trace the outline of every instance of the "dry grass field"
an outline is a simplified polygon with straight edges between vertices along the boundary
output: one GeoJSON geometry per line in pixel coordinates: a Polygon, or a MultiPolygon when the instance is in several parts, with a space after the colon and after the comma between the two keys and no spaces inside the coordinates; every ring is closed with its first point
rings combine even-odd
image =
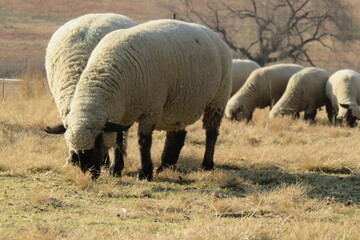
{"type": "MultiPolygon", "coordinates": [[[[189,127],[185,146],[179,159],[177,172],[167,171],[155,176],[153,182],[139,181],[135,178],[139,160],[135,125],[131,128],[125,169],[122,179],[110,177],[104,169],[99,179],[91,181],[89,176],[81,173],[77,167],[64,165],[68,150],[62,136],[48,135],[42,131],[44,126],[57,123],[59,119],[52,98],[38,73],[23,75],[23,81],[12,94],[5,94],[0,103],[0,239],[208,239],[235,239],[268,240],[272,239],[295,240],[333,239],[360,240],[360,133],[359,128],[334,127],[327,124],[323,110],[318,115],[318,124],[311,125],[302,121],[285,118],[268,121],[268,109],[255,111],[254,124],[234,123],[224,119],[215,154],[216,170],[208,172],[198,171],[204,150],[204,135],[200,121],[189,127]]],[[[152,150],[154,164],[158,166],[164,142],[164,132],[155,132],[152,150]]]]}
{"type": "MultiPolygon", "coordinates": [[[[136,125],[130,129],[128,151],[122,178],[111,178],[103,168],[100,178],[93,182],[89,175],[81,173],[78,167],[64,165],[68,149],[62,136],[48,135],[43,131],[43,127],[59,123],[59,116],[46,84],[43,71],[45,48],[52,33],[61,25],[70,19],[89,12],[116,12],[125,14],[140,22],[157,18],[172,17],[160,4],[172,2],[168,0],[126,0],[122,1],[108,0],[99,1],[67,0],[1,0],[0,5],[0,77],[20,77],[22,82],[7,82],[0,80],[0,240],[17,239],[25,240],[68,239],[184,239],[197,240],[207,239],[282,240],[360,240],[360,128],[335,127],[327,124],[324,109],[318,113],[316,125],[285,117],[270,121],[268,117],[269,109],[256,110],[252,124],[234,123],[224,118],[215,152],[216,170],[207,172],[199,170],[205,147],[205,135],[200,121],[189,127],[185,145],[181,153],[176,172],[167,171],[155,176],[152,182],[136,180],[136,173],[139,163],[139,153],[137,144],[136,125]]],[[[338,67],[351,67],[359,70],[357,45],[348,45],[346,51],[337,56],[318,50],[313,50],[323,67],[329,70],[335,70],[333,59],[339,60],[338,67]]],[[[154,132],[152,155],[154,166],[158,166],[164,143],[165,132],[154,132]]],[[[358,1],[345,0],[354,4],[354,14],[360,9],[358,1]]]]}

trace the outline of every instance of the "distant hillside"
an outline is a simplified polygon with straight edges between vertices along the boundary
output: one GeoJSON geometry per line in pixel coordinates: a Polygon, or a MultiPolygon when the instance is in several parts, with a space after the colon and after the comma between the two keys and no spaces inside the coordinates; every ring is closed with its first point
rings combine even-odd
{"type": "Polygon", "coordinates": [[[13,77],[23,70],[25,66],[32,68],[43,68],[45,51],[48,42],[53,32],[60,26],[69,20],[87,13],[102,12],[111,12],[120,13],[128,16],[139,22],[147,21],[151,19],[166,18],[172,17],[171,13],[161,6],[160,2],[171,2],[167,1],[147,0],[148,1],[135,0],[124,0],[120,1],[114,0],[104,0],[100,1],[94,0],[20,0],[16,1],[12,0],[2,0],[0,3],[0,77],[13,77]]]}
{"type": "MultiPolygon", "coordinates": [[[[2,0],[0,3],[0,77],[16,77],[27,68],[36,68],[43,69],[45,50],[48,42],[53,32],[60,26],[70,19],[77,17],[86,13],[97,12],[111,12],[120,13],[128,16],[140,23],[151,19],[168,18],[172,18],[172,12],[163,6],[164,4],[173,5],[178,5],[180,1],[162,0],[104,0],[100,1],[96,0],[16,0],[2,0]]],[[[351,46],[347,45],[343,54],[336,54],[322,50],[315,45],[313,53],[317,58],[317,62],[319,66],[333,70],[337,68],[344,67],[358,69],[358,55],[359,47],[356,45],[351,46]],[[338,61],[344,66],[339,66],[338,61]]],[[[354,1],[346,0],[354,6],[353,11],[359,17],[360,1],[354,1]]],[[[197,4],[201,4],[204,0],[197,0],[197,4]]]]}

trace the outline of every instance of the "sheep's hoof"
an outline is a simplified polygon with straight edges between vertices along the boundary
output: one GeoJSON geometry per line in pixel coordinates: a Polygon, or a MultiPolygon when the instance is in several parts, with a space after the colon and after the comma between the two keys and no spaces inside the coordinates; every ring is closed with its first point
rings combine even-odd
{"type": "Polygon", "coordinates": [[[110,167],[109,170],[109,174],[113,177],[121,177],[121,170],[116,171],[114,168],[115,167],[110,167]]]}
{"type": "Polygon", "coordinates": [[[92,180],[96,180],[100,175],[100,171],[94,170],[90,170],[90,173],[92,180]]]}
{"type": "Polygon", "coordinates": [[[158,174],[162,172],[166,169],[170,169],[174,171],[176,171],[176,166],[174,165],[160,165],[158,169],[156,170],[156,174],[158,174]]]}
{"type": "Polygon", "coordinates": [[[203,163],[200,169],[205,171],[209,171],[214,169],[214,164],[209,165],[205,165],[203,163]]]}
{"type": "Polygon", "coordinates": [[[148,181],[152,181],[153,176],[152,173],[153,172],[147,173],[143,172],[145,171],[139,170],[137,176],[138,180],[142,180],[146,179],[148,181]]]}

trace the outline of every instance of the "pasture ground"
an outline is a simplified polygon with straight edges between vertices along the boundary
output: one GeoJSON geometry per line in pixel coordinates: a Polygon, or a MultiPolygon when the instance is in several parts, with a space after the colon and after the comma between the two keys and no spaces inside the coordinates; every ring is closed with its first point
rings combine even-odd
{"type": "MultiPolygon", "coordinates": [[[[214,239],[248,239],[254,240],[287,239],[338,239],[355,240],[360,239],[360,128],[334,127],[327,124],[323,109],[317,116],[318,124],[311,125],[300,120],[282,118],[271,121],[267,117],[268,109],[256,110],[253,124],[233,123],[224,118],[215,153],[216,170],[207,172],[198,171],[204,150],[204,134],[200,121],[189,127],[185,146],[179,159],[177,172],[167,171],[155,176],[152,182],[136,181],[136,172],[139,162],[136,132],[136,125],[130,129],[128,152],[122,179],[112,178],[103,170],[99,180],[91,181],[88,175],[82,174],[77,167],[64,166],[67,150],[63,136],[46,135],[42,129],[59,121],[52,97],[44,87],[43,80],[36,75],[30,75],[12,95],[3,94],[0,103],[0,239],[214,239]]],[[[154,165],[158,166],[164,142],[165,132],[155,132],[152,153],[154,165]]]]}

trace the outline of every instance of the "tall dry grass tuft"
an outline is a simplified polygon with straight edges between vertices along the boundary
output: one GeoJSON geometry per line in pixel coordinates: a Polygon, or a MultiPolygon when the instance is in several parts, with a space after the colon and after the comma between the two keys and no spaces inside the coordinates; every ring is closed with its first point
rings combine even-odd
{"type": "Polygon", "coordinates": [[[93,181],[89,172],[84,174],[81,172],[80,168],[79,168],[75,166],[70,166],[68,165],[63,167],[63,176],[65,181],[73,183],[78,187],[83,190],[89,190],[93,188],[94,186],[94,181],[93,181]]]}
{"type": "Polygon", "coordinates": [[[39,69],[31,69],[27,68],[27,70],[21,74],[20,78],[21,82],[21,97],[29,99],[34,98],[38,98],[45,95],[49,93],[49,91],[44,73],[39,69]]]}

